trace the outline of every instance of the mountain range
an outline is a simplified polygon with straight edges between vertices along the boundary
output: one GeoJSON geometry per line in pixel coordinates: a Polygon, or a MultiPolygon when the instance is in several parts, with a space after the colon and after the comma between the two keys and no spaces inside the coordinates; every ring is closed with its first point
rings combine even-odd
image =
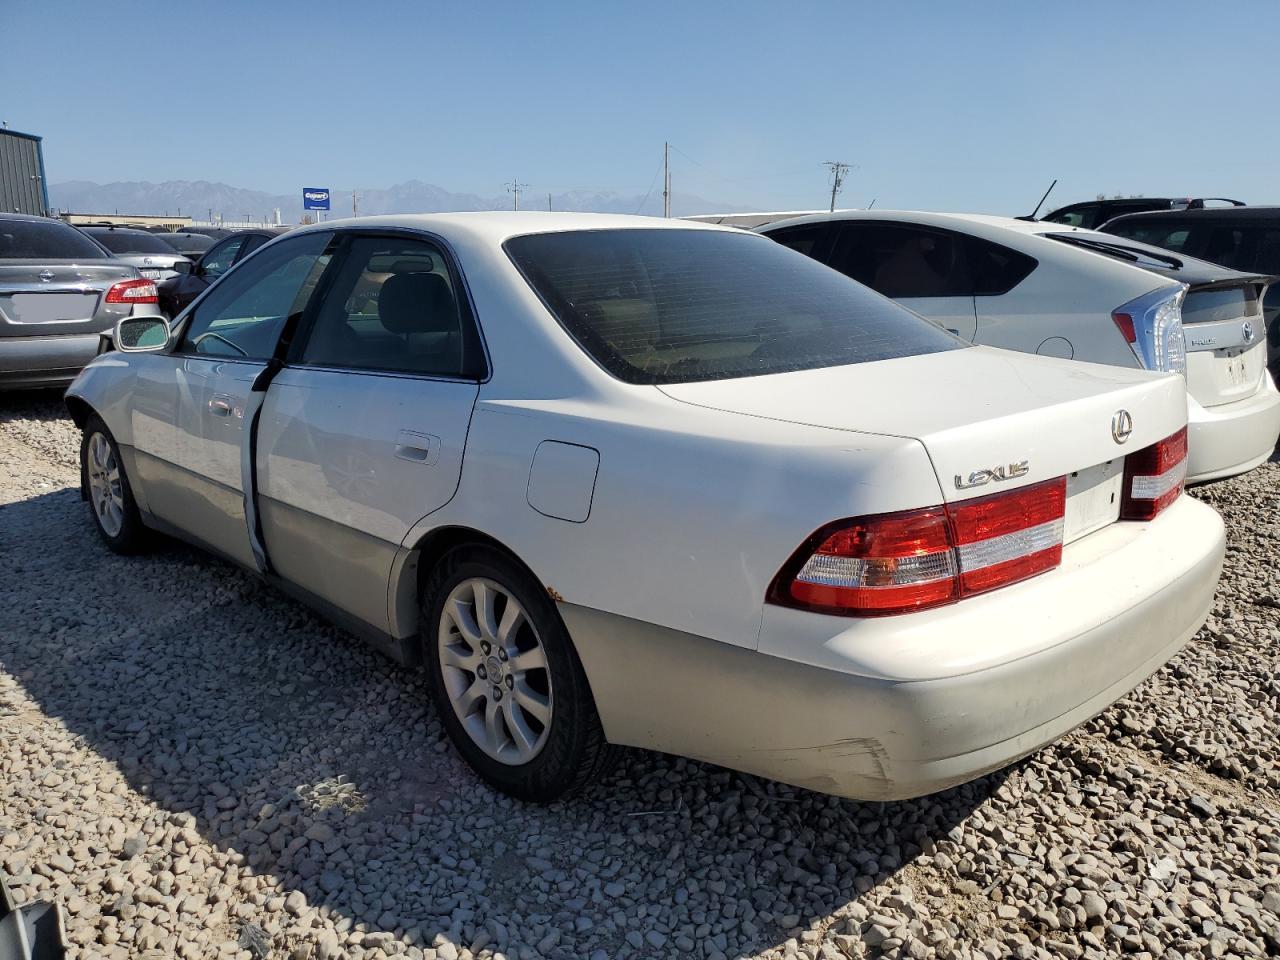
{"type": "MultiPolygon", "coordinates": [[[[229,221],[269,218],[278,207],[285,223],[298,223],[303,215],[301,189],[293,195],[277,195],[215,182],[178,180],[159,183],[134,181],[100,184],[89,181],[67,181],[49,186],[50,203],[59,211],[88,214],[185,215],[201,221],[213,214],[229,221]]],[[[423,181],[411,180],[382,189],[357,187],[360,215],[510,209],[512,196],[485,197],[468,193],[455,193],[423,181]]],[[[662,192],[656,189],[647,195],[627,195],[609,191],[573,191],[551,195],[550,202],[554,210],[591,212],[662,215],[662,192]]],[[[710,200],[689,194],[672,193],[672,214],[677,216],[753,209],[743,205],[710,200]]],[[[351,215],[351,189],[333,190],[331,217],[337,218],[351,215]]],[[[547,210],[547,194],[527,191],[521,195],[522,207],[547,210]]]]}

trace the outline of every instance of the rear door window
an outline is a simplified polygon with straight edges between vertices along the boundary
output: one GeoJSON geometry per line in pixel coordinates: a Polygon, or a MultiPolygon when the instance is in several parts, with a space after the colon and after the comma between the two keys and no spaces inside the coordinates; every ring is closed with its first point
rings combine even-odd
{"type": "Polygon", "coordinates": [[[828,263],[833,268],[893,299],[971,296],[974,292],[974,284],[969,269],[964,235],[905,224],[868,221],[845,224],[834,244],[828,263]]]}
{"type": "Polygon", "coordinates": [[[547,233],[514,237],[503,244],[512,260],[558,321],[586,353],[616,377],[630,383],[655,384],[716,380],[835,366],[959,349],[968,344],[842,275],[761,236],[734,231],[679,229],[617,229],[547,233]]]}
{"type": "Polygon", "coordinates": [[[1177,223],[1143,221],[1123,221],[1109,225],[1105,232],[1118,236],[1174,251],[1192,253],[1188,246],[1188,242],[1192,234],[1191,228],[1177,223]]]}
{"type": "Polygon", "coordinates": [[[0,219],[0,259],[97,260],[106,259],[110,256],[100,245],[72,226],[56,220],[34,220],[0,219]]]}
{"type": "Polygon", "coordinates": [[[419,374],[423,376],[482,379],[486,368],[480,339],[458,284],[441,249],[430,241],[398,237],[360,236],[350,241],[301,347],[294,347],[302,364],[341,368],[419,374]]]}

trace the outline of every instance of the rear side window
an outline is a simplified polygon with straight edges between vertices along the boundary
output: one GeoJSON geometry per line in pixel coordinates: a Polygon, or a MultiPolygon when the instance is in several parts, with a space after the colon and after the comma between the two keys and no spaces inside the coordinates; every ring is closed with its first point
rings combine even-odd
{"type": "Polygon", "coordinates": [[[1035,258],[999,244],[975,237],[970,236],[965,238],[968,263],[972,279],[972,290],[975,296],[998,296],[1008,293],[1034,271],[1039,264],[1035,258]]]}
{"type": "Polygon", "coordinates": [[[609,372],[628,383],[655,384],[716,380],[852,364],[963,348],[969,344],[818,263],[763,237],[738,232],[670,229],[629,229],[535,234],[508,239],[504,247],[522,274],[577,343],[609,372]]]}
{"type": "Polygon", "coordinates": [[[972,296],[974,284],[968,268],[965,237],[959,234],[900,224],[873,222],[845,223],[828,260],[831,267],[888,297],[896,299],[972,296]]]}
{"type": "Polygon", "coordinates": [[[0,259],[101,260],[110,257],[98,244],[70,225],[54,220],[32,220],[0,219],[0,259]]]}

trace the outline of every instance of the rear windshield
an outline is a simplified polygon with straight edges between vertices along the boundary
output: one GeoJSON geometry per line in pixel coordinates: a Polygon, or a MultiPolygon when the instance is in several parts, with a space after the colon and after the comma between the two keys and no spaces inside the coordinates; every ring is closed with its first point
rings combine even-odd
{"type": "Polygon", "coordinates": [[[141,232],[91,231],[90,235],[109,250],[120,254],[143,253],[157,253],[171,256],[177,251],[157,236],[141,232]]]}
{"type": "Polygon", "coordinates": [[[591,357],[620,379],[630,383],[655,384],[726,379],[898,358],[961,348],[969,344],[837,272],[765,238],[745,233],[665,229],[629,229],[536,234],[509,239],[504,246],[511,258],[562,325],[591,357]]]}
{"type": "Polygon", "coordinates": [[[0,219],[0,259],[100,260],[108,258],[108,254],[99,246],[75,228],[56,220],[26,220],[0,219]]]}
{"type": "Polygon", "coordinates": [[[203,235],[185,234],[157,234],[157,236],[172,249],[184,254],[191,253],[197,254],[202,253],[211,247],[215,241],[211,238],[203,235]]]}
{"type": "Polygon", "coordinates": [[[1193,289],[1186,296],[1181,312],[1183,323],[1188,324],[1234,319],[1258,314],[1259,310],[1255,287],[1251,284],[1242,286],[1213,288],[1198,290],[1193,289]]]}

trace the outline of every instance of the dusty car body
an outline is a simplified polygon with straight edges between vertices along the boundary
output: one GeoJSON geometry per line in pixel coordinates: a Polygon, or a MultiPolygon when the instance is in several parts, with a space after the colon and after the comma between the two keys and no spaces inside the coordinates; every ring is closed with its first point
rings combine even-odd
{"type": "Polygon", "coordinates": [[[1222,521],[1212,509],[1183,495],[1186,411],[1182,378],[972,346],[807,258],[743,230],[628,217],[529,213],[383,217],[322,223],[274,240],[224,276],[175,320],[122,323],[115,351],[94,360],[68,392],[67,405],[84,432],[84,491],[102,538],[121,553],[141,549],[151,529],[186,537],[281,586],[404,662],[425,665],[443,724],[462,755],[492,784],[526,800],[550,800],[591,779],[615,743],[670,751],[843,796],[890,800],[942,789],[1027,754],[1105,708],[1173,656],[1205,620],[1224,554],[1222,521]]]}

